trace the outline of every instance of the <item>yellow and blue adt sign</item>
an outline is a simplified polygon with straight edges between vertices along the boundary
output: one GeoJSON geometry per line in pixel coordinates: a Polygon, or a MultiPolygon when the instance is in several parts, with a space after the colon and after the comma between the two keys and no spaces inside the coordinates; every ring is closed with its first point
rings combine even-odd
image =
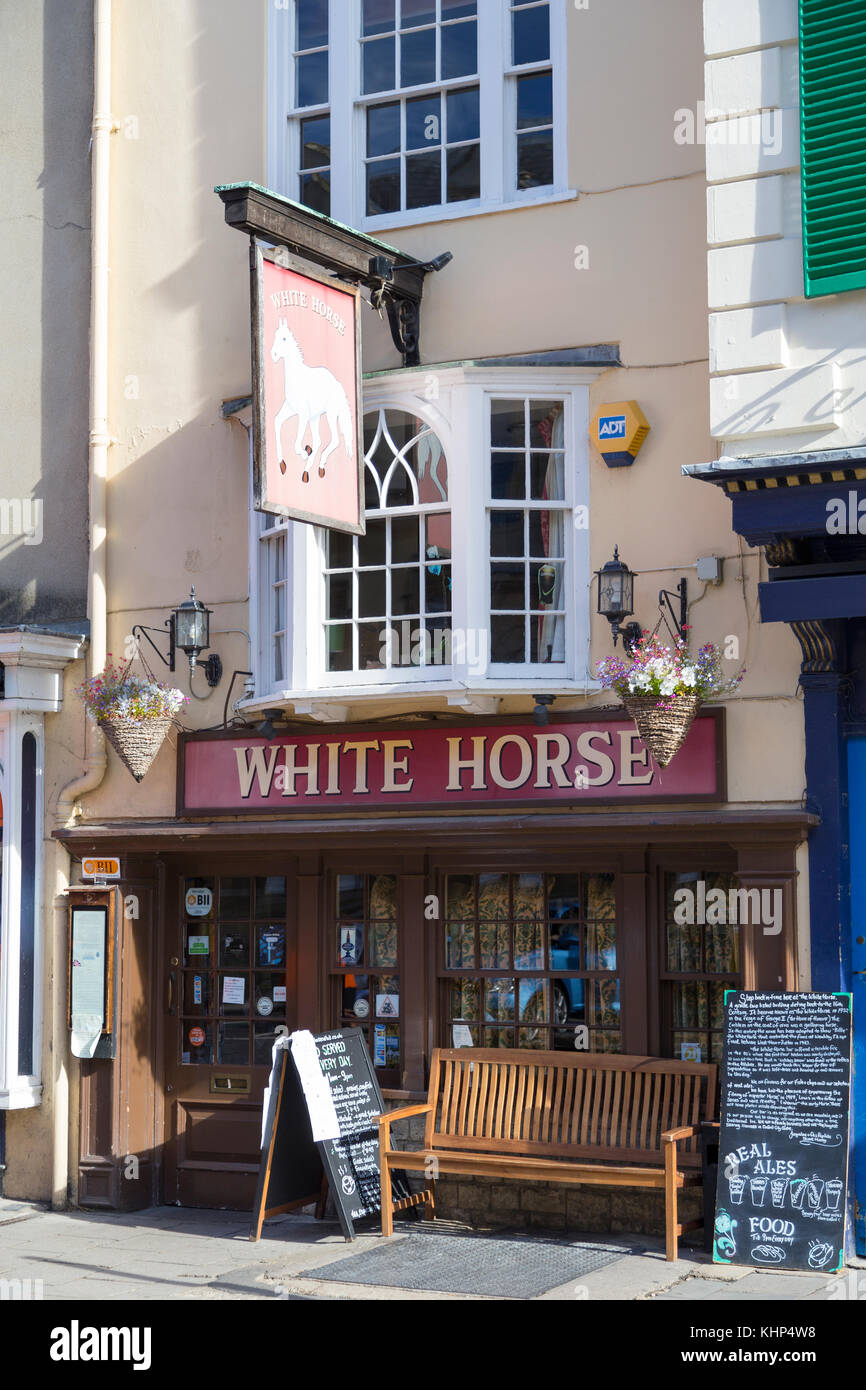
{"type": "Polygon", "coordinates": [[[631,466],[649,433],[650,425],[636,401],[607,404],[596,412],[591,427],[591,441],[601,454],[608,467],[618,467],[631,466]]]}

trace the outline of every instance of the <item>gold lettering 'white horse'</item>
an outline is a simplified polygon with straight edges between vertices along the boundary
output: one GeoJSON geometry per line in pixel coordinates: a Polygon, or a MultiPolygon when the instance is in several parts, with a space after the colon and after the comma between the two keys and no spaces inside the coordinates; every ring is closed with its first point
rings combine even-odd
{"type": "MultiPolygon", "coordinates": [[[[286,472],[282,446],[282,431],[284,422],[297,415],[298,423],[294,449],[298,458],[312,465],[318,455],[318,475],[324,477],[327,460],[338,447],[341,433],[349,459],[353,457],[351,409],[343,387],[330,370],[324,367],[310,367],[305,364],[303,354],[285,319],[280,318],[271,350],[272,362],[284,361],[285,400],[274,420],[276,454],[282,473],[286,472]],[[329,443],[323,449],[320,434],[320,421],[325,416],[331,433],[329,443]],[[309,425],[314,447],[305,451],[303,442],[309,425]]],[[[302,483],[310,482],[306,466],[302,475],[302,483]]]]}

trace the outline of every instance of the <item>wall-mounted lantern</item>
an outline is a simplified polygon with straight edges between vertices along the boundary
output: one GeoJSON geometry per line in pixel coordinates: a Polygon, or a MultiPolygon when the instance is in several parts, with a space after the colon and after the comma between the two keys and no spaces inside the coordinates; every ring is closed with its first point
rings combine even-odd
{"type": "MultiPolygon", "coordinates": [[[[607,619],[611,625],[614,647],[621,632],[627,651],[641,639],[642,629],[638,622],[623,623],[623,619],[633,614],[635,574],[620,560],[617,547],[615,547],[614,558],[596,573],[598,580],[598,613],[607,619]]],[[[682,577],[675,592],[659,590],[659,600],[660,624],[663,620],[673,639],[685,641],[687,629],[688,593],[687,579],[682,577]],[[679,601],[679,613],[675,612],[671,599],[679,601]]]]}
{"type": "MultiPolygon", "coordinates": [[[[136,623],[132,630],[133,637],[142,634],[169,670],[174,673],[176,651],[180,650],[188,657],[191,681],[201,652],[210,646],[210,633],[209,626],[211,611],[197,598],[193,586],[189,598],[177,606],[166,622],[169,639],[169,657],[164,656],[148,633],[160,631],[136,623]]],[[[222,677],[222,661],[217,653],[213,653],[200,665],[209,686],[214,689],[222,677]]]]}
{"type": "Polygon", "coordinates": [[[634,574],[619,557],[616,545],[613,559],[596,573],[598,581],[598,613],[610,622],[614,647],[617,643],[618,635],[622,632],[624,644],[627,648],[637,642],[642,634],[638,622],[625,623],[622,621],[633,613],[634,574]]]}

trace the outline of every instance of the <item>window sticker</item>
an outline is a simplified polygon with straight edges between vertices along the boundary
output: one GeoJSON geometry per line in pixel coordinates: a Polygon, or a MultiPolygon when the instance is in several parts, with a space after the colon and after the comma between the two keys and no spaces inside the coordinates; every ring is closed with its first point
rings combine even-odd
{"type": "Polygon", "coordinates": [[[244,977],[238,977],[224,976],[223,981],[223,1003],[244,1005],[245,1000],[245,982],[244,977]]]}
{"type": "Polygon", "coordinates": [[[190,889],[185,896],[185,904],[187,915],[195,917],[207,916],[210,912],[213,902],[213,891],[208,888],[203,887],[190,889]]]}

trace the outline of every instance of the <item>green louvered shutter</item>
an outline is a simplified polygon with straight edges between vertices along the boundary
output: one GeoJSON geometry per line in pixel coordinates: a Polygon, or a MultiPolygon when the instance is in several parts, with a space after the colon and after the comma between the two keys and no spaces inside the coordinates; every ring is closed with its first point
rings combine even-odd
{"type": "Polygon", "coordinates": [[[806,295],[811,297],[866,287],[866,0],[799,0],[802,170],[804,263],[806,295]]]}

